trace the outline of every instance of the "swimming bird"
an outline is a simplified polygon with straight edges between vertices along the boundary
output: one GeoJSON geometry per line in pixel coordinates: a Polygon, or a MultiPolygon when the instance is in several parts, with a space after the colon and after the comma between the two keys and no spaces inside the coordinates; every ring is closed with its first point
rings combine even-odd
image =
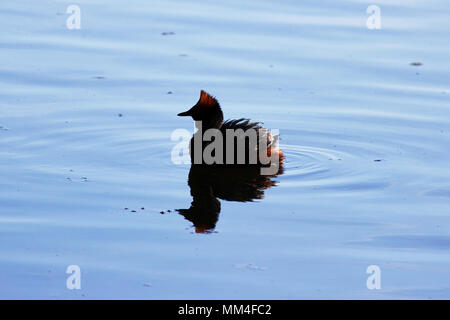
{"type": "Polygon", "coordinates": [[[190,147],[191,163],[196,164],[235,165],[278,166],[277,171],[282,169],[280,165],[284,158],[283,154],[276,144],[279,136],[273,136],[270,131],[261,126],[261,122],[252,122],[248,119],[242,118],[224,121],[224,117],[220,104],[216,98],[203,90],[201,90],[199,100],[193,107],[186,111],[178,114],[178,116],[191,116],[199,130],[196,132],[191,140],[190,147]],[[205,153],[211,153],[212,160],[205,159],[205,153]],[[206,134],[210,128],[214,131],[205,139],[206,134]],[[201,152],[196,152],[196,148],[201,149],[201,152]]]}

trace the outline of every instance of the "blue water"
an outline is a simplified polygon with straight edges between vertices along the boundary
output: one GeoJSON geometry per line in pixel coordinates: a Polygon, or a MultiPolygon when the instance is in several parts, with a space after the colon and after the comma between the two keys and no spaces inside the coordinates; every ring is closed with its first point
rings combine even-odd
{"type": "Polygon", "coordinates": [[[449,9],[446,1],[282,1],[152,1],[76,1],[81,10],[81,29],[69,30],[66,26],[68,2],[44,1],[3,1],[0,6],[0,298],[63,299],[133,298],[146,299],[262,298],[267,299],[349,298],[366,299],[450,299],[450,81],[449,9]],[[227,118],[249,117],[279,131],[286,160],[284,173],[274,178],[276,185],[264,190],[264,198],[250,202],[222,201],[218,221],[212,231],[203,234],[173,209],[189,208],[192,200],[188,183],[189,165],[176,165],[171,161],[172,131],[181,128],[193,131],[193,121],[175,115],[196,103],[201,88],[217,96],[227,118]],[[81,290],[66,289],[66,267],[77,264],[81,270],[81,290]],[[374,4],[381,8],[381,30],[367,29],[367,6],[374,4]],[[381,289],[368,290],[366,267],[377,264],[381,270],[381,289]]]}

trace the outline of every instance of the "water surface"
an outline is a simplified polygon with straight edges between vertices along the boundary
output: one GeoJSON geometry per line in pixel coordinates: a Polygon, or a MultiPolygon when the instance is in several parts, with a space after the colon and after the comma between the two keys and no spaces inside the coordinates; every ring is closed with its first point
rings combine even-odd
{"type": "Polygon", "coordinates": [[[450,155],[449,10],[445,1],[283,1],[280,5],[269,1],[138,1],[77,1],[81,9],[81,30],[66,29],[66,4],[53,1],[7,1],[0,5],[0,274],[0,298],[79,299],[120,298],[157,299],[254,298],[275,299],[323,298],[406,299],[450,298],[450,177],[448,166],[450,155]],[[248,117],[280,131],[280,144],[286,156],[285,173],[273,178],[275,184],[263,190],[263,198],[248,202],[219,200],[221,210],[212,232],[199,234],[191,221],[174,210],[190,208],[192,197],[188,183],[189,165],[173,165],[171,133],[178,127],[193,131],[193,121],[175,115],[196,103],[201,88],[219,98],[226,118],[248,117]],[[82,290],[67,290],[65,272],[68,265],[79,265],[82,271],[82,290]],[[366,267],[377,264],[382,270],[381,290],[366,289],[366,267]],[[366,8],[373,3],[381,7],[382,29],[368,30],[366,8]]]}

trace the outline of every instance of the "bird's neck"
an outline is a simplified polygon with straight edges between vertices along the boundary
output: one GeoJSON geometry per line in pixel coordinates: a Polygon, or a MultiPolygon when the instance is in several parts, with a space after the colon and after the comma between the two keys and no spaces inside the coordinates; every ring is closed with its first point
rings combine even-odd
{"type": "Polygon", "coordinates": [[[223,114],[220,108],[220,106],[218,109],[213,112],[210,116],[206,117],[206,119],[202,120],[202,127],[203,131],[213,128],[218,129],[222,126],[223,120],[223,114]]]}

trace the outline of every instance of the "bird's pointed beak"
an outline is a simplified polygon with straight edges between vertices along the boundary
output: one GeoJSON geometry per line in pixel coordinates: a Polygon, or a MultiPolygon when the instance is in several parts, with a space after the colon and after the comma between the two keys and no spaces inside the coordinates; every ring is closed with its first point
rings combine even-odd
{"type": "Polygon", "coordinates": [[[187,111],[179,113],[179,114],[176,115],[178,116],[192,116],[193,111],[193,107],[187,111]]]}
{"type": "Polygon", "coordinates": [[[190,114],[191,116],[190,111],[184,111],[186,112],[182,112],[178,114],[176,115],[178,116],[190,116],[190,114]]]}

